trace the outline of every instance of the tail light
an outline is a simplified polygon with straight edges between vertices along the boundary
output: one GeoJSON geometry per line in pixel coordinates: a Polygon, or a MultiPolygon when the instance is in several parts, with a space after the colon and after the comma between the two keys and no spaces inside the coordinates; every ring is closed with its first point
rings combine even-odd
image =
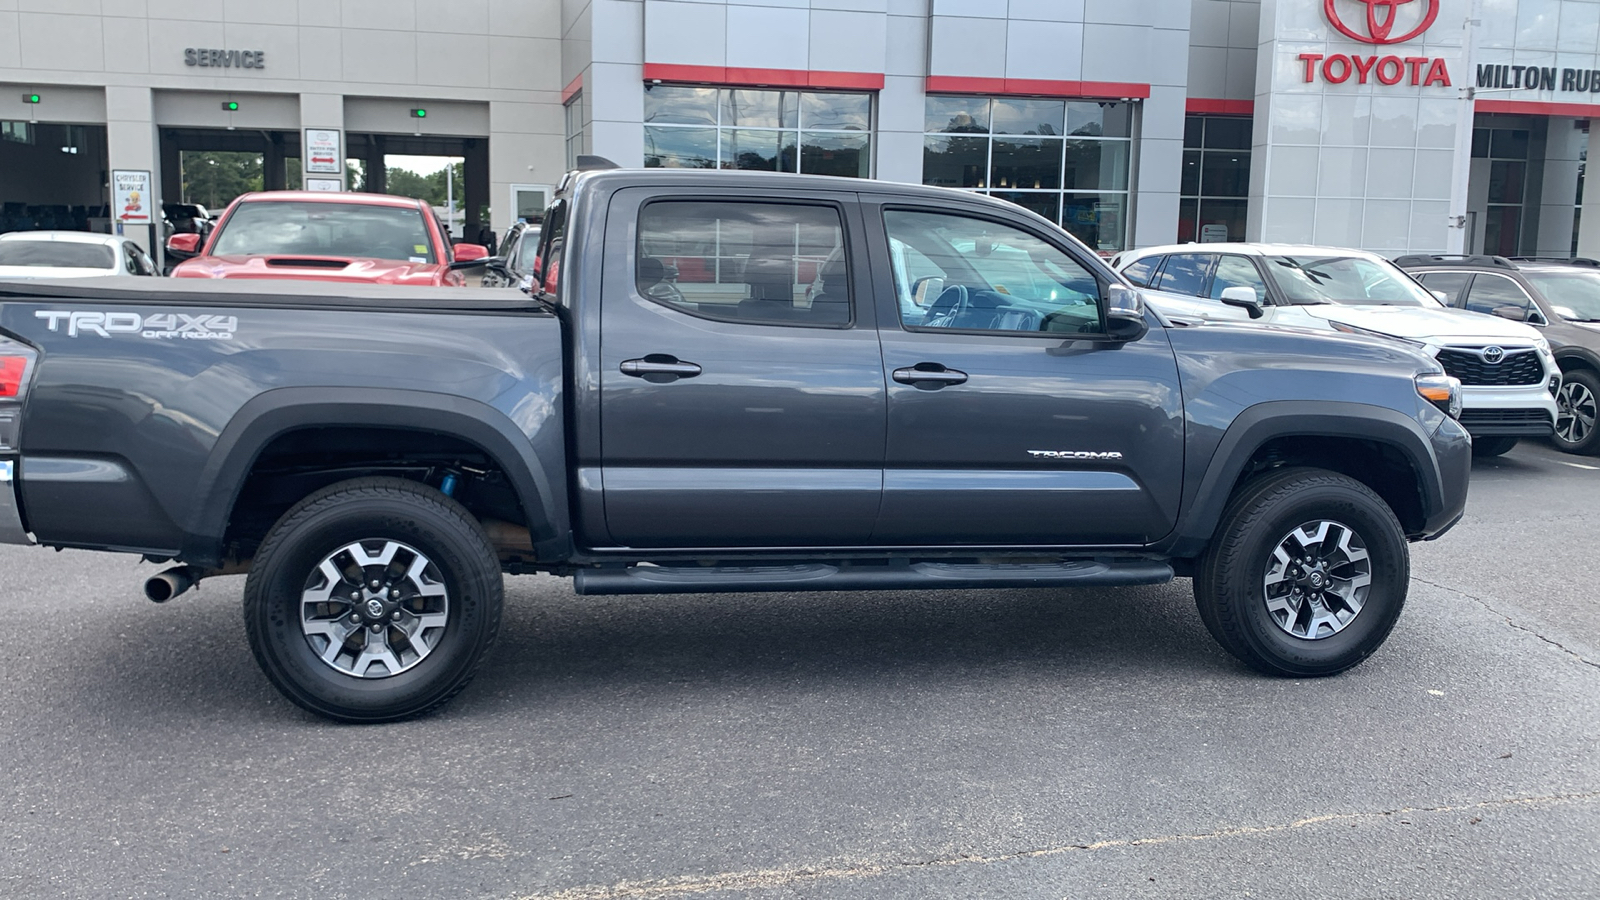
{"type": "Polygon", "coordinates": [[[15,452],[18,448],[18,433],[23,402],[37,354],[25,345],[0,336],[0,453],[15,452]]]}

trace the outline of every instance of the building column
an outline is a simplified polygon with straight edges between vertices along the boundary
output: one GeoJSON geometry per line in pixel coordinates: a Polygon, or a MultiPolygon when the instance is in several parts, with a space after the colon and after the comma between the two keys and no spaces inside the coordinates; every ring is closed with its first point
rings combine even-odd
{"type": "Polygon", "coordinates": [[[301,144],[302,178],[339,178],[343,190],[348,186],[343,157],[349,154],[348,138],[344,131],[344,97],[339,94],[314,94],[302,93],[300,99],[301,133],[299,137],[301,144]],[[339,132],[341,148],[340,171],[337,175],[329,173],[313,173],[308,171],[310,158],[309,149],[306,145],[306,129],[321,129],[339,132]]]}
{"type": "Polygon", "coordinates": [[[488,225],[481,215],[482,208],[489,204],[489,148],[487,139],[469,138],[465,140],[464,164],[463,217],[465,224],[462,234],[464,242],[477,243],[480,230],[488,225]]]}
{"type": "MultiPolygon", "coordinates": [[[[158,193],[163,181],[158,148],[159,136],[154,124],[152,88],[109,86],[104,89],[107,115],[107,142],[109,169],[113,171],[122,170],[146,171],[151,174],[152,193],[158,193]]],[[[161,246],[159,196],[144,198],[151,211],[152,225],[126,228],[124,235],[151,253],[160,266],[161,246]]],[[[111,210],[114,223],[116,219],[116,210],[111,210]]]]}
{"type": "Polygon", "coordinates": [[[283,190],[287,187],[287,177],[285,155],[278,138],[274,135],[265,139],[263,151],[263,186],[266,191],[283,190]]]}
{"type": "Polygon", "coordinates": [[[370,193],[387,193],[387,176],[385,158],[385,138],[381,135],[369,135],[366,150],[366,183],[363,191],[370,193]]]}
{"type": "MultiPolygon", "coordinates": [[[[1579,228],[1577,256],[1589,258],[1600,258],[1600,172],[1586,174],[1584,186],[1582,209],[1579,228]]],[[[1591,119],[1587,145],[1588,161],[1600,161],[1600,126],[1600,120],[1591,119]]]]}
{"type": "Polygon", "coordinates": [[[159,157],[161,173],[160,179],[162,200],[167,203],[182,203],[182,179],[181,150],[176,138],[162,133],[158,138],[159,142],[159,157]]]}

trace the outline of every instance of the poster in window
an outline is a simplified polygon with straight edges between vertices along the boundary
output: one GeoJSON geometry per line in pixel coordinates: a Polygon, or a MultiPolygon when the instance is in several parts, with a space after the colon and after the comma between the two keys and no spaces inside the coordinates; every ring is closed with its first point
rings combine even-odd
{"type": "Polygon", "coordinates": [[[112,216],[119,222],[132,225],[151,225],[154,202],[151,193],[151,175],[150,171],[114,170],[112,174],[113,190],[112,216]]]}

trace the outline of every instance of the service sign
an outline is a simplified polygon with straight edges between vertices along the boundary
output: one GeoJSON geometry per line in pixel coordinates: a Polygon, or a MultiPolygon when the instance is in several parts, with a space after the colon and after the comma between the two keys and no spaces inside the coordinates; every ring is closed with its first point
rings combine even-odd
{"type": "Polygon", "coordinates": [[[112,174],[112,217],[125,224],[136,225],[151,225],[155,201],[151,189],[152,177],[150,171],[114,170],[112,174]]]}
{"type": "Polygon", "coordinates": [[[341,144],[341,132],[333,129],[307,129],[305,133],[306,139],[305,151],[306,159],[303,172],[308,173],[341,175],[343,171],[343,158],[341,144]]]}

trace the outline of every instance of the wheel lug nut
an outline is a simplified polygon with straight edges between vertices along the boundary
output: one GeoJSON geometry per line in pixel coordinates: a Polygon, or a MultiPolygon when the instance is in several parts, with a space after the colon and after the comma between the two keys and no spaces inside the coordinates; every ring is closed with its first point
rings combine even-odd
{"type": "Polygon", "coordinates": [[[370,628],[373,633],[377,633],[381,631],[383,627],[380,623],[375,623],[370,626],[370,628]]]}
{"type": "Polygon", "coordinates": [[[360,591],[356,591],[351,593],[350,597],[353,600],[359,601],[361,597],[360,591]]]}
{"type": "Polygon", "coordinates": [[[391,614],[391,619],[395,621],[399,621],[401,617],[401,612],[397,610],[391,614]]]}
{"type": "Polygon", "coordinates": [[[370,583],[370,588],[373,590],[377,590],[381,587],[381,583],[378,579],[373,579],[370,583]]]}
{"type": "Polygon", "coordinates": [[[400,598],[401,592],[397,589],[392,589],[389,593],[389,599],[396,600],[400,598]]]}
{"type": "Polygon", "coordinates": [[[354,614],[350,616],[349,621],[353,624],[359,624],[361,621],[361,616],[358,614],[354,614]]]}

